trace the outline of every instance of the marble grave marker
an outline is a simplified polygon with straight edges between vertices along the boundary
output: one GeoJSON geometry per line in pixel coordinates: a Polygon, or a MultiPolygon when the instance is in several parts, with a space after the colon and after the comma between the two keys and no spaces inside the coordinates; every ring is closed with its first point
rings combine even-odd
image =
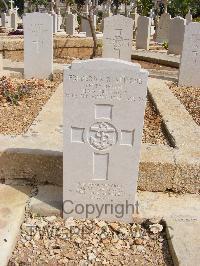
{"type": "Polygon", "coordinates": [[[106,17],[104,20],[103,44],[103,48],[102,57],[105,58],[113,58],[120,59],[128,61],[131,61],[132,44],[133,32],[133,26],[134,22],[132,18],[130,18],[120,15],[114,15],[116,16],[106,17]]]}
{"type": "Polygon", "coordinates": [[[71,66],[66,66],[64,70],[64,153],[63,158],[64,166],[63,189],[63,212],[64,218],[71,216],[79,218],[86,218],[86,217],[110,220],[119,220],[128,222],[132,221],[133,208],[137,186],[140,149],[142,137],[144,114],[146,100],[148,72],[141,69],[139,64],[134,64],[130,62],[114,59],[101,58],[90,60],[73,62],[71,66]],[[116,213],[116,206],[125,207],[123,215],[119,217],[116,213]],[[111,208],[106,211],[105,204],[109,204],[111,208]],[[96,205],[103,210],[100,215],[96,205]],[[87,212],[89,205],[90,209],[90,217],[87,212]],[[129,205],[128,210],[125,208],[129,205]]]}
{"type": "Polygon", "coordinates": [[[184,39],[183,48],[181,59],[180,69],[179,76],[179,85],[182,86],[191,86],[199,88],[200,86],[200,23],[196,22],[190,22],[186,27],[184,39]]]}
{"type": "Polygon", "coordinates": [[[44,79],[50,77],[53,71],[53,23],[51,14],[40,13],[34,12],[36,13],[28,13],[24,16],[23,20],[24,28],[24,72],[25,78],[33,78],[31,77],[44,79]]]}

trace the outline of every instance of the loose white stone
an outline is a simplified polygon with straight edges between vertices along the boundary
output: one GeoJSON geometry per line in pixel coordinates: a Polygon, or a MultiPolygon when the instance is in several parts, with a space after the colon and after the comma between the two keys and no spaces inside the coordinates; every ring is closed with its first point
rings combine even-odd
{"type": "Polygon", "coordinates": [[[160,224],[154,224],[149,226],[150,230],[153,234],[156,234],[162,231],[163,230],[163,226],[160,224]]]}

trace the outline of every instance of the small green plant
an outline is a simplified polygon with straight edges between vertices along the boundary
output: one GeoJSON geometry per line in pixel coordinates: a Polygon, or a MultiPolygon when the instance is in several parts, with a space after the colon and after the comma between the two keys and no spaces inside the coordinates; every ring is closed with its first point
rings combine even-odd
{"type": "Polygon", "coordinates": [[[0,94],[9,102],[13,105],[18,105],[19,101],[21,100],[24,95],[30,93],[31,88],[32,87],[25,83],[26,84],[23,84],[19,83],[15,85],[12,82],[9,78],[3,77],[0,80],[0,94]]]}
{"type": "Polygon", "coordinates": [[[162,45],[162,46],[164,49],[168,50],[168,42],[164,42],[162,45]]]}
{"type": "Polygon", "coordinates": [[[200,17],[196,17],[198,18],[194,18],[193,21],[196,22],[200,22],[200,17]]]}

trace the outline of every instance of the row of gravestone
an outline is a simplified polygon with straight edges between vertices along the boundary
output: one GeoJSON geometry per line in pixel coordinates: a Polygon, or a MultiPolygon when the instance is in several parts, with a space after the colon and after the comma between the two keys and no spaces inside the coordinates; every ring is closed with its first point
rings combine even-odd
{"type": "Polygon", "coordinates": [[[187,14],[185,19],[181,17],[176,17],[172,19],[170,14],[166,13],[163,13],[160,18],[158,25],[158,27],[156,37],[156,41],[159,43],[164,43],[164,42],[168,43],[168,52],[169,54],[173,54],[180,55],[182,52],[185,29],[185,26],[192,22],[192,15],[189,13],[187,14]]]}
{"type": "MultiPolygon", "coordinates": [[[[51,15],[39,13],[29,13],[24,16],[24,69],[25,77],[48,78],[53,71],[53,48],[52,17],[51,15]],[[44,64],[41,64],[41,59],[44,64]]],[[[122,59],[127,61],[131,61],[132,45],[132,34],[133,20],[129,18],[119,15],[105,18],[104,26],[103,45],[103,49],[102,56],[105,58],[111,58],[122,59]]],[[[179,81],[180,85],[189,85],[197,87],[200,86],[199,76],[200,64],[200,23],[194,23],[192,22],[186,26],[185,34],[182,54],[179,81]]],[[[141,34],[138,30],[138,43],[141,39],[145,40],[145,34],[141,34]]],[[[182,20],[175,17],[174,22],[178,19],[177,23],[174,27],[175,31],[182,20]]],[[[175,34],[174,38],[178,39],[180,31],[175,34]]],[[[142,21],[145,17],[141,17],[142,21]]]]}
{"type": "Polygon", "coordinates": [[[19,22],[20,24],[20,19],[17,13],[17,11],[14,12],[14,11],[9,14],[5,13],[1,13],[1,26],[7,28],[11,28],[15,30],[17,29],[19,22]]]}
{"type": "MultiPolygon", "coordinates": [[[[132,222],[132,215],[136,209],[135,196],[137,186],[138,168],[147,89],[147,71],[141,69],[139,65],[130,62],[132,43],[132,31],[128,25],[128,18],[121,16],[113,16],[105,20],[105,29],[103,54],[106,58],[72,62],[72,66],[66,66],[64,70],[64,139],[63,162],[63,214],[65,218],[70,216],[82,218],[96,218],[111,220],[119,219],[128,222],[132,222]],[[120,58],[125,60],[115,59],[120,58]]],[[[25,77],[48,77],[52,72],[53,48],[52,17],[47,14],[34,13],[25,15],[24,26],[25,77]]],[[[198,73],[199,69],[200,39],[200,23],[190,23],[186,29],[184,48],[181,70],[189,66],[193,69],[190,78],[195,81],[200,82],[198,73]]]]}

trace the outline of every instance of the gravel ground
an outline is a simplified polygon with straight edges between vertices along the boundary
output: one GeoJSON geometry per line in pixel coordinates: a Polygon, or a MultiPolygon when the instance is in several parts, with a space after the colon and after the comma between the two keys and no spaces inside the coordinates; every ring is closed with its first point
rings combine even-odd
{"type": "Polygon", "coordinates": [[[167,239],[162,224],[147,222],[142,225],[137,224],[111,223],[95,220],[76,220],[71,217],[66,220],[53,216],[47,217],[32,217],[28,214],[21,228],[21,235],[18,240],[17,244],[9,263],[8,266],[21,265],[82,265],[134,265],[138,266],[145,265],[165,265],[172,266],[173,264],[168,249],[167,239]]]}
{"type": "Polygon", "coordinates": [[[142,68],[147,69],[162,70],[175,71],[176,73],[177,69],[178,68],[175,68],[171,67],[158,64],[148,62],[139,60],[132,60],[133,63],[138,63],[140,64],[142,68]]]}
{"type": "Polygon", "coordinates": [[[162,119],[160,115],[157,112],[153,104],[148,100],[146,105],[144,121],[143,134],[142,141],[143,143],[160,144],[169,145],[169,144],[163,132],[162,127],[162,119]]]}
{"type": "Polygon", "coordinates": [[[200,125],[200,88],[186,87],[177,87],[177,85],[173,83],[173,84],[169,85],[171,90],[174,94],[180,101],[185,107],[186,109],[190,114],[197,125],[200,125]]]}
{"type": "Polygon", "coordinates": [[[18,135],[24,132],[26,132],[35,118],[41,110],[44,104],[45,104],[56,89],[58,85],[58,82],[54,82],[47,80],[39,80],[35,79],[29,80],[24,81],[23,79],[6,79],[6,81],[0,78],[0,118],[1,116],[0,123],[0,133],[5,135],[9,134],[14,135],[18,135]],[[21,84],[25,85],[25,91],[27,88],[28,92],[24,93],[16,105],[11,103],[11,99],[16,99],[16,93],[17,89],[21,84]],[[9,87],[10,94],[15,92],[15,96],[10,97],[5,97],[5,93],[3,93],[3,90],[9,87]]]}

